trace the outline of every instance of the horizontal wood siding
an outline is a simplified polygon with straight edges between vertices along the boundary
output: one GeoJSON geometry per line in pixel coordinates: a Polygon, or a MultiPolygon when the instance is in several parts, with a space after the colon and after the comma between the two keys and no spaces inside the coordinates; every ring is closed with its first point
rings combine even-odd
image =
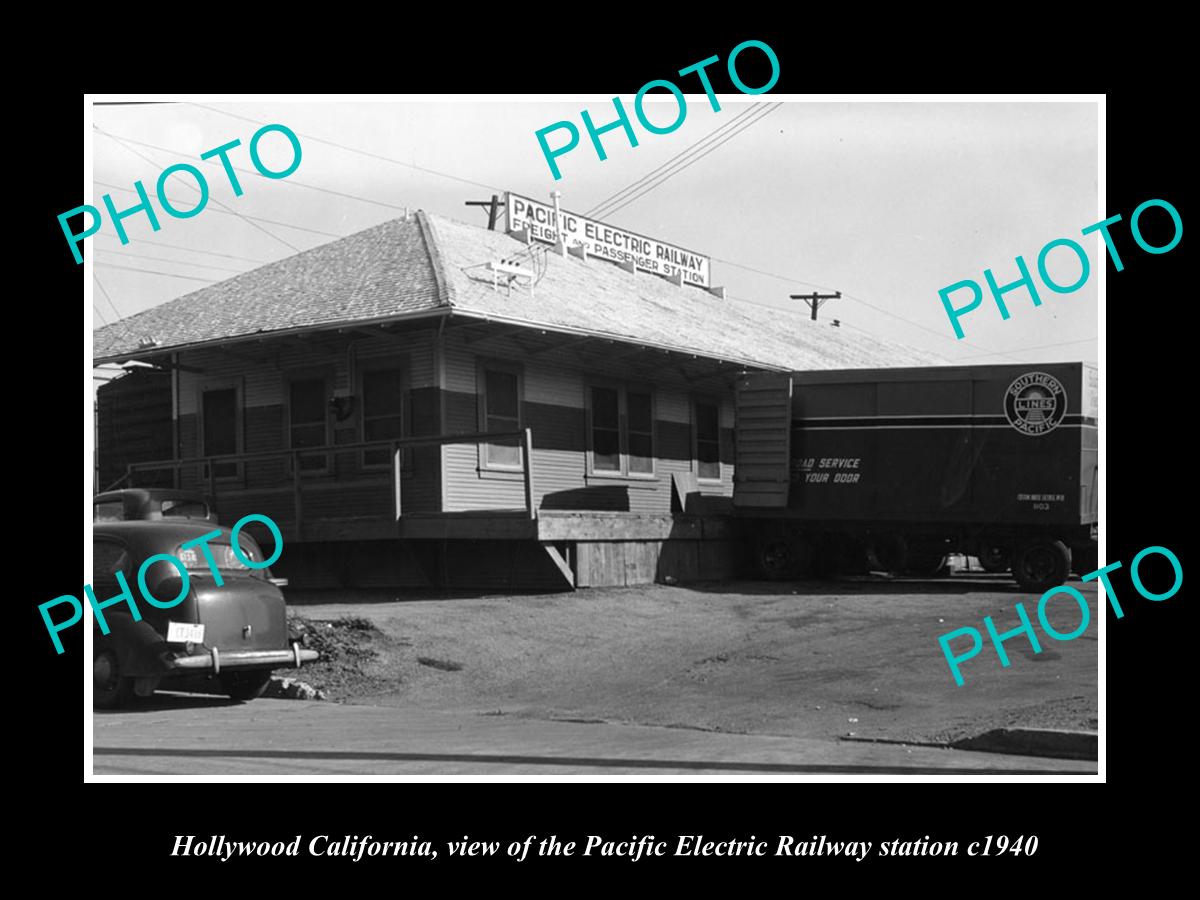
{"type": "MultiPolygon", "coordinates": [[[[287,449],[287,383],[295,373],[320,372],[329,377],[329,390],[358,396],[352,415],[339,423],[330,411],[328,425],[332,444],[362,441],[359,376],[363,369],[393,359],[405,370],[404,425],[408,436],[435,435],[441,432],[433,331],[425,330],[372,336],[354,334],[318,336],[308,340],[295,339],[266,341],[252,351],[244,345],[227,351],[203,350],[181,354],[181,363],[194,371],[179,371],[179,454],[182,459],[201,456],[200,393],[208,387],[238,386],[243,399],[242,451],[249,453],[287,449]]],[[[390,471],[363,467],[358,450],[331,454],[328,474],[305,473],[301,480],[302,508],[305,521],[391,517],[395,511],[390,471]]],[[[238,480],[217,481],[218,504],[224,516],[248,503],[265,504],[285,517],[280,526],[293,523],[292,473],[288,458],[247,461],[238,480]]],[[[402,489],[404,507],[411,512],[435,512],[440,508],[440,458],[436,447],[407,450],[402,489]]],[[[208,490],[201,465],[183,471],[181,486],[208,490]]],[[[267,509],[246,509],[269,514],[267,509]]]]}
{"type": "MultiPolygon", "coordinates": [[[[97,489],[103,490],[126,474],[127,464],[171,457],[172,452],[171,397],[171,375],[161,372],[136,369],[99,387],[96,396],[97,431],[96,435],[97,473],[97,489]]],[[[170,472],[158,474],[154,480],[143,480],[141,484],[173,485],[173,478],[170,472]]]]}
{"type": "MultiPolygon", "coordinates": [[[[533,475],[535,504],[546,509],[588,509],[664,514],[672,510],[672,474],[693,472],[692,386],[668,368],[653,376],[643,371],[633,376],[619,360],[589,359],[587,369],[527,354],[509,337],[468,342],[450,332],[445,339],[443,397],[448,433],[465,433],[480,430],[477,377],[481,360],[496,360],[522,367],[523,424],[533,430],[533,475]],[[592,381],[613,381],[654,390],[655,424],[655,473],[652,479],[587,474],[587,435],[586,390],[592,381]]],[[[523,504],[521,475],[481,470],[479,449],[474,443],[449,445],[444,450],[446,512],[522,508],[523,504]]],[[[705,393],[720,400],[722,480],[702,485],[704,493],[732,494],[733,454],[732,426],[733,412],[732,390],[719,394],[705,393]]]]}

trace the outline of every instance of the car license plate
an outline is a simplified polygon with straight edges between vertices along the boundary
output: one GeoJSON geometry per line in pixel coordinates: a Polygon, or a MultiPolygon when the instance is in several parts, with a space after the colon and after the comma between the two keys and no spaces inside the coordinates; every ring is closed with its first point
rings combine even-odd
{"type": "Polygon", "coordinates": [[[201,624],[194,624],[169,621],[168,626],[167,641],[181,643],[191,642],[198,643],[203,643],[205,626],[201,624]]]}

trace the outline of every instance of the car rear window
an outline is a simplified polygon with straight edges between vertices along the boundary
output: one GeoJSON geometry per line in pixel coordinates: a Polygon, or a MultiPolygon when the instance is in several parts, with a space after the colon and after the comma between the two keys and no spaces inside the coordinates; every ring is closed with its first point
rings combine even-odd
{"type": "MultiPolygon", "coordinates": [[[[239,560],[234,552],[229,540],[225,539],[207,542],[218,571],[233,572],[251,575],[260,578],[268,578],[266,569],[250,569],[239,560]]],[[[178,549],[176,554],[189,571],[202,572],[209,570],[209,564],[201,548],[196,546],[178,549]]],[[[243,533],[239,536],[243,555],[254,562],[261,562],[264,558],[262,551],[253,540],[243,533]]]]}
{"type": "Polygon", "coordinates": [[[169,499],[161,501],[160,510],[163,517],[173,517],[207,519],[209,515],[207,503],[198,500],[184,499],[169,499]]]}
{"type": "Polygon", "coordinates": [[[103,501],[94,504],[94,521],[100,522],[117,521],[123,521],[125,517],[124,514],[124,500],[103,501]]]}

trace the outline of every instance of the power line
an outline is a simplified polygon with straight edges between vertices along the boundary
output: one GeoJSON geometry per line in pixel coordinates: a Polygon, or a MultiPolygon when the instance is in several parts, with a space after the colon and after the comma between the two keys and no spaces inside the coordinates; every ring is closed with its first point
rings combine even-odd
{"type": "MultiPolygon", "coordinates": [[[[445,178],[491,191],[501,191],[502,189],[437,170],[421,166],[339,143],[328,139],[297,131],[295,134],[313,141],[326,144],[346,151],[445,178]]],[[[190,102],[192,106],[258,125],[267,124],[262,121],[198,103],[190,102]]]]}
{"type": "Polygon", "coordinates": [[[615,200],[636,189],[662,170],[687,155],[690,151],[709,140],[721,132],[731,128],[759,107],[750,106],[735,117],[721,124],[650,172],[595,205],[583,214],[587,216],[596,215],[604,207],[609,205],[615,200]]]}
{"type": "MultiPolygon", "coordinates": [[[[189,252],[216,256],[260,264],[267,264],[273,261],[207,250],[168,243],[153,238],[154,245],[189,252]]],[[[116,235],[105,232],[99,232],[97,236],[103,236],[118,239],[116,235]]],[[[114,185],[104,185],[106,186],[117,187],[114,185]]]]}
{"type": "Polygon", "coordinates": [[[187,275],[143,269],[135,267],[119,265],[97,261],[96,265],[114,269],[118,269],[168,277],[198,281],[208,284],[216,283],[219,279],[210,279],[187,275]]]}
{"type": "Polygon", "coordinates": [[[96,248],[97,252],[107,253],[129,258],[136,258],[199,267],[210,268],[237,274],[243,274],[247,269],[236,269],[209,264],[195,263],[179,260],[116,250],[109,250],[105,248],[96,248]]]}
{"type": "MultiPolygon", "coordinates": [[[[300,252],[299,248],[287,241],[248,219],[239,213],[232,210],[223,203],[214,198],[210,198],[214,204],[226,210],[237,217],[242,219],[255,228],[283,244],[296,252],[300,252]]],[[[155,166],[160,165],[153,160],[131,147],[122,139],[93,125],[95,130],[113,140],[135,155],[155,166]]],[[[195,188],[199,194],[199,188],[195,188]]]]}
{"type": "Polygon", "coordinates": [[[95,312],[99,315],[105,326],[110,326],[111,324],[100,308],[95,304],[93,304],[93,308],[95,312]]]}
{"type": "MultiPolygon", "coordinates": [[[[954,340],[956,346],[963,346],[985,351],[989,355],[1005,356],[1015,361],[1019,361],[1007,353],[999,351],[988,351],[988,349],[963,340],[957,340],[942,332],[928,327],[854,295],[843,291],[843,297],[903,322],[913,327],[937,336],[944,340],[954,340]]],[[[799,283],[818,288],[826,288],[826,285],[821,285],[791,277],[713,257],[715,260],[790,284],[799,283]]],[[[764,304],[779,308],[771,304],[764,304]]]]}
{"type": "Polygon", "coordinates": [[[720,140],[712,145],[680,167],[663,175],[654,183],[637,193],[627,198],[615,207],[608,210],[604,215],[612,216],[632,203],[650,193],[670,179],[684,171],[747,129],[768,116],[782,106],[782,102],[769,107],[766,111],[756,117],[748,118],[746,122],[736,129],[728,133],[720,140]]]}
{"type": "MultiPolygon", "coordinates": [[[[315,185],[290,178],[276,182],[289,186],[305,188],[316,191],[402,211],[405,207],[382,201],[363,197],[315,185]]],[[[173,149],[127,137],[121,136],[120,139],[141,146],[180,156],[187,156],[185,151],[173,149]]],[[[230,166],[234,171],[249,175],[261,176],[260,172],[253,170],[230,166]]],[[[201,161],[210,164],[222,165],[219,160],[212,159],[201,161]]],[[[101,131],[111,137],[117,137],[110,133],[101,131]]]]}
{"type": "MultiPolygon", "coordinates": [[[[1050,349],[1084,343],[1096,343],[1099,338],[1086,338],[1082,339],[1055,343],[1030,347],[1019,348],[1008,352],[1023,353],[1038,350],[1050,349]]],[[[994,353],[976,354],[969,355],[970,358],[977,358],[995,355],[1003,355],[1005,354],[993,352],[994,353]]]]}
{"type": "Polygon", "coordinates": [[[796,283],[822,290],[827,290],[832,289],[827,285],[814,283],[798,279],[787,278],[768,271],[742,264],[723,258],[712,256],[711,259],[734,267],[791,283],[796,283]]]}
{"type": "Polygon", "coordinates": [[[94,272],[93,275],[94,279],[116,315],[119,322],[124,318],[117,308],[115,303],[94,272]]]}
{"type": "MultiPolygon", "coordinates": [[[[345,237],[342,235],[298,225],[288,222],[284,222],[263,217],[237,213],[224,209],[215,209],[212,213],[230,215],[237,217],[280,226],[334,238],[345,237]]],[[[137,193],[132,189],[108,182],[96,180],[94,184],[128,193],[137,193]]]]}
{"type": "MultiPolygon", "coordinates": [[[[610,216],[648,194],[671,178],[685,170],[739,134],[778,109],[783,103],[765,106],[753,106],[719,128],[714,130],[654,170],[595,206],[584,215],[590,215],[621,197],[621,201],[602,215],[610,216]],[[683,162],[690,152],[717,137],[700,152],[683,162]]],[[[489,190],[501,190],[491,185],[484,184],[436,170],[426,168],[301,132],[295,132],[300,136],[350,152],[392,163],[489,190]]],[[[846,298],[945,340],[952,340],[945,333],[929,328],[854,295],[844,292],[846,298]]],[[[713,256],[718,261],[742,269],[790,283],[797,283],[819,288],[828,287],[803,280],[792,278],[713,256]]],[[[262,218],[245,216],[227,209],[227,213],[250,220],[256,220],[337,238],[342,236],[318,230],[262,218]]],[[[265,124],[259,120],[201,104],[190,102],[192,106],[259,125],[265,124]]],[[[300,182],[292,182],[311,189],[372,203],[376,201],[300,182]]],[[[965,341],[956,341],[956,345],[968,347],[986,351],[986,355],[995,355],[1013,357],[1003,351],[993,351],[965,341]]],[[[178,154],[180,151],[130,139],[125,139],[150,148],[178,154]]],[[[532,262],[533,247],[518,252],[513,258],[530,255],[532,262]]],[[[152,273],[203,281],[207,280],[188,276],[179,276],[168,273],[152,273]]],[[[781,308],[771,304],[742,300],[771,308],[781,308]]],[[[116,136],[97,128],[102,133],[121,143],[116,136]]],[[[136,192],[114,185],[106,185],[121,190],[136,192]]],[[[270,232],[265,233],[282,241],[270,232]]],[[[247,170],[237,170],[253,174],[247,170]]],[[[146,272],[150,270],[132,269],[146,272]]],[[[392,206],[385,203],[379,205],[392,206]]]]}
{"type": "Polygon", "coordinates": [[[117,316],[117,322],[114,324],[119,324],[126,337],[132,341],[136,342],[136,337],[130,330],[128,325],[117,308],[112,298],[100,280],[93,266],[93,278],[97,286],[98,286],[117,316]]]}

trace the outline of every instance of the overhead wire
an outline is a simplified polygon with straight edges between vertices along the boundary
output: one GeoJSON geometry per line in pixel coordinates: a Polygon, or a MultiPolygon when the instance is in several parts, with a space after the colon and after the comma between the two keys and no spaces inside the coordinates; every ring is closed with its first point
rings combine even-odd
{"type": "MultiPolygon", "coordinates": [[[[1070,346],[1085,343],[1098,343],[1098,337],[1086,338],[1076,340],[1060,342],[1029,347],[1021,347],[1007,352],[1011,353],[1024,353],[1037,350],[1053,349],[1066,346],[1070,346]]],[[[970,354],[969,358],[979,358],[997,355],[1006,355],[998,352],[991,352],[982,354],[970,354]]]]}
{"type": "MultiPolygon", "coordinates": [[[[290,177],[278,180],[277,183],[293,187],[300,187],[319,192],[372,204],[397,210],[404,210],[405,207],[384,201],[363,197],[329,188],[319,186],[290,177]]],[[[109,132],[101,132],[136,145],[180,156],[187,156],[187,152],[123,136],[116,136],[109,132]]],[[[230,165],[231,170],[244,174],[261,177],[261,172],[230,165]]],[[[210,164],[221,165],[219,161],[215,159],[201,160],[210,164]]]]}
{"type": "MultiPolygon", "coordinates": [[[[153,241],[156,246],[201,254],[216,256],[243,261],[256,263],[262,265],[273,261],[208,250],[169,243],[154,238],[153,241]]],[[[116,235],[101,231],[97,235],[119,240],[116,235]]],[[[103,182],[94,182],[99,185],[103,182]]],[[[115,185],[104,185],[115,187],[115,185]]]]}
{"type": "MultiPolygon", "coordinates": [[[[754,105],[698,140],[653,170],[592,207],[585,215],[589,215],[610,206],[601,216],[612,215],[648,194],[778,109],[784,103],[780,102],[772,105],[754,105]]],[[[350,152],[490,190],[501,190],[492,186],[437,170],[427,168],[302,132],[295,132],[300,136],[350,152]]],[[[944,332],[930,328],[855,295],[842,291],[842,297],[945,340],[955,340],[944,332]]],[[[798,284],[825,289],[829,286],[787,276],[719,257],[712,257],[715,261],[791,284],[798,284]]],[[[548,268],[548,251],[541,250],[541,259],[534,258],[541,248],[533,244],[505,258],[513,263],[528,256],[537,273],[535,284],[540,283],[548,268]]],[[[237,213],[227,208],[218,211],[251,221],[258,221],[336,238],[344,236],[290,223],[237,213]]],[[[398,209],[403,207],[305,183],[294,182],[302,186],[327,193],[398,209]]],[[[203,104],[188,103],[193,106],[233,118],[261,125],[262,121],[203,104]]],[[[956,340],[956,345],[985,351],[984,355],[1013,357],[1006,351],[993,351],[964,340],[956,340]]],[[[212,280],[127,267],[134,271],[212,282],[212,280]]],[[[166,152],[179,153],[171,149],[127,138],[131,142],[166,152]]],[[[787,308],[746,298],[734,299],[774,309],[787,308]]],[[[132,193],[129,189],[99,181],[95,183],[132,193]]],[[[98,128],[101,132],[120,143],[122,139],[98,128]]],[[[264,229],[260,229],[278,240],[282,240],[264,229]]],[[[201,266],[205,264],[181,264],[201,266]]]]}
{"type": "MultiPolygon", "coordinates": [[[[226,209],[214,209],[213,213],[218,214],[231,215],[236,217],[294,229],[302,231],[334,238],[340,238],[344,235],[282,221],[240,213],[236,213],[226,209]]],[[[137,193],[132,189],[108,182],[96,180],[94,184],[129,193],[137,193]]]]}
{"type": "Polygon", "coordinates": [[[237,269],[206,263],[198,263],[130,252],[117,250],[110,250],[106,248],[94,248],[98,252],[117,255],[127,258],[136,258],[189,266],[209,268],[237,274],[242,274],[250,270],[244,269],[237,269]]]}
{"type": "Polygon", "coordinates": [[[120,325],[127,337],[136,342],[136,336],[131,331],[125,319],[121,314],[111,296],[103,284],[93,266],[93,279],[117,316],[117,320],[113,325],[120,325]]]}
{"type": "MultiPolygon", "coordinates": [[[[296,252],[300,252],[299,248],[246,217],[230,208],[220,201],[210,197],[211,201],[216,205],[245,221],[253,227],[296,252]]],[[[117,143],[133,154],[155,166],[160,165],[147,156],[134,149],[123,139],[93,125],[94,129],[117,143]]],[[[194,189],[200,194],[199,188],[194,189]]]]}
{"type": "Polygon", "coordinates": [[[773,106],[768,106],[763,113],[748,119],[736,129],[722,136],[720,140],[713,144],[678,168],[665,173],[643,189],[626,198],[617,205],[608,209],[605,215],[611,216],[652,192],[675,176],[681,173],[710,154],[741,133],[779,109],[783,105],[781,101],[773,106]]]}
{"type": "MultiPolygon", "coordinates": [[[[345,151],[434,175],[496,192],[503,192],[503,189],[423,166],[342,144],[332,140],[303,132],[294,131],[297,136],[336,147],[345,151]]],[[[230,112],[226,110],[189,101],[188,105],[259,125],[267,124],[260,120],[230,112]]]]}
{"type": "Polygon", "coordinates": [[[107,268],[131,271],[147,274],[158,275],[181,279],[197,281],[208,284],[212,284],[225,279],[212,279],[195,276],[145,269],[129,266],[125,266],[98,261],[94,265],[103,266],[107,268]]]}
{"type": "Polygon", "coordinates": [[[758,108],[754,105],[750,107],[713,129],[705,135],[657,167],[620,190],[601,201],[585,212],[585,216],[604,215],[601,211],[607,206],[645,183],[666,167],[671,165],[685,156],[693,149],[715,137],[719,133],[729,129],[758,108]]]}

